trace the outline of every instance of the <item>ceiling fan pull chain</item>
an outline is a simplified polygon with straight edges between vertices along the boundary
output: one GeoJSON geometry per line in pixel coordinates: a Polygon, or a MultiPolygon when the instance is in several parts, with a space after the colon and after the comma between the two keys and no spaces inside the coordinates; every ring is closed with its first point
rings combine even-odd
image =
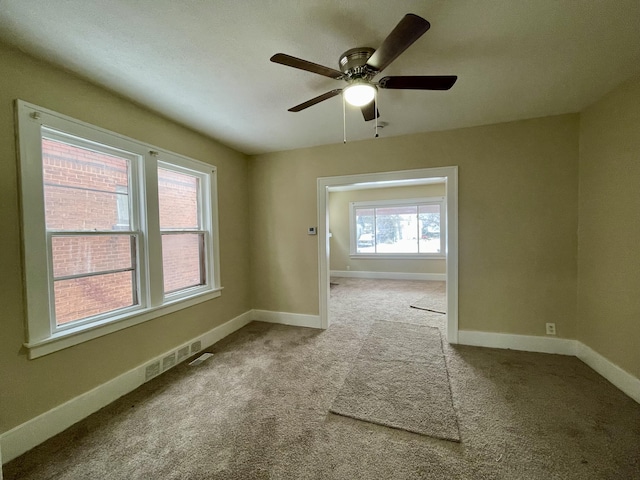
{"type": "Polygon", "coordinates": [[[346,136],[346,111],[345,100],[344,95],[342,95],[343,111],[343,142],[345,145],[347,141],[346,136]]]}
{"type": "Polygon", "coordinates": [[[374,107],[375,127],[375,135],[374,139],[379,137],[378,130],[378,105],[377,88],[374,95],[374,107]]]}

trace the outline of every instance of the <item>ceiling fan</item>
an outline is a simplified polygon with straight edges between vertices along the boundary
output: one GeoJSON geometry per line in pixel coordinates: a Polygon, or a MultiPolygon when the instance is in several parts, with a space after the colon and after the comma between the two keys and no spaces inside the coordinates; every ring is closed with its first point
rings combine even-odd
{"type": "Polygon", "coordinates": [[[372,80],[431,27],[428,21],[414,14],[406,14],[377,50],[369,47],[359,47],[348,50],[341,55],[339,61],[340,71],[279,52],[271,57],[272,62],[311,72],[338,80],[344,80],[349,84],[343,89],[335,89],[288,109],[291,112],[298,112],[342,93],[346,102],[361,108],[365,121],[370,121],[380,116],[374,100],[378,88],[387,89],[449,90],[457,80],[457,76],[451,75],[427,76],[387,76],[376,82],[372,80]]]}

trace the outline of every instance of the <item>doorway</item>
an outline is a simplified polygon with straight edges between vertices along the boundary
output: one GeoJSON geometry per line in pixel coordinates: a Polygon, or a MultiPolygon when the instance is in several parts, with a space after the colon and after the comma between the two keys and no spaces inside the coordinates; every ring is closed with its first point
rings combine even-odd
{"type": "Polygon", "coordinates": [[[416,184],[427,183],[435,178],[444,179],[447,203],[447,216],[446,255],[447,315],[446,336],[449,343],[458,343],[458,193],[457,166],[421,169],[328,177],[322,177],[317,179],[319,252],[318,262],[319,280],[319,310],[321,327],[327,329],[329,325],[330,265],[329,210],[329,191],[331,187],[350,186],[383,185],[392,182],[410,182],[416,184]]]}

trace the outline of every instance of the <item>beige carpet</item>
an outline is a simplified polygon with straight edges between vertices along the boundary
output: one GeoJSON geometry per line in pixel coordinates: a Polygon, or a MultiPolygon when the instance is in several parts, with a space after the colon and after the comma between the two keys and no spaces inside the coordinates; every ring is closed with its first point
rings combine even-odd
{"type": "Polygon", "coordinates": [[[440,328],[442,333],[447,316],[406,307],[424,292],[425,282],[341,278],[331,291],[330,310],[332,326],[325,331],[254,322],[209,349],[215,355],[196,368],[181,364],[5,466],[5,480],[126,480],[283,479],[344,480],[370,479],[543,480],[640,479],[640,406],[574,357],[459,346],[443,345],[460,432],[460,444],[410,433],[328,413],[372,325],[377,321],[403,322],[440,328]]]}
{"type": "Polygon", "coordinates": [[[453,408],[448,375],[442,349],[440,332],[437,328],[417,325],[378,321],[372,327],[344,383],[330,409],[332,413],[389,427],[452,441],[460,441],[456,415],[453,408]]]}
{"type": "Polygon", "coordinates": [[[446,314],[446,282],[436,281],[429,281],[424,282],[425,286],[424,290],[425,295],[420,297],[416,301],[411,302],[410,307],[413,308],[442,314],[446,314]]]}

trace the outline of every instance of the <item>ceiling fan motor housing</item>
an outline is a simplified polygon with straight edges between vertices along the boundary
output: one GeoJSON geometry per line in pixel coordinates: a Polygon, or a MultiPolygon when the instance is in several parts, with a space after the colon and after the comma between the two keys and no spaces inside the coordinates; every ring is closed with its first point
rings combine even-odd
{"type": "Polygon", "coordinates": [[[375,49],[368,47],[358,47],[346,51],[340,56],[339,63],[340,69],[344,74],[345,80],[350,81],[361,79],[370,80],[377,72],[365,64],[375,51],[375,49]]]}

